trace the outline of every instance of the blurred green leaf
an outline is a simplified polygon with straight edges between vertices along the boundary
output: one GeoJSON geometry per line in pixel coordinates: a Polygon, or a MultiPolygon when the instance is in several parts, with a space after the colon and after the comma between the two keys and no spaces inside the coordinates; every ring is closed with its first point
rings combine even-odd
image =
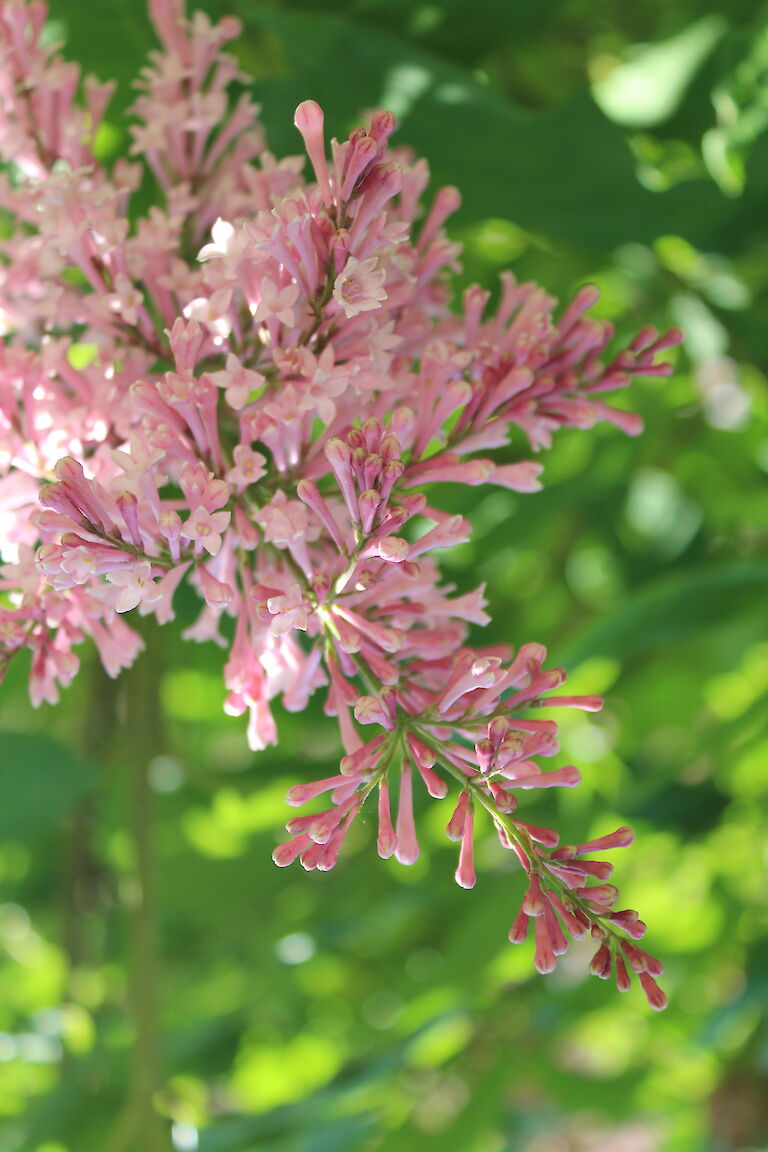
{"type": "Polygon", "coordinates": [[[710,14],[688,25],[676,35],[661,43],[631,46],[624,61],[619,63],[593,85],[593,93],[599,106],[608,117],[618,123],[630,126],[649,126],[662,122],[675,111],[691,79],[727,29],[727,24],[722,16],[710,14]]]}
{"type": "Polygon", "coordinates": [[[712,96],[717,123],[707,131],[702,142],[703,155],[711,174],[725,193],[732,195],[742,193],[745,184],[747,160],[755,143],[768,129],[768,12],[764,10],[751,30],[735,32],[727,41],[727,64],[712,96]]]}
{"type": "MultiPolygon", "coordinates": [[[[363,813],[337,869],[326,875],[274,869],[269,859],[288,784],[338,771],[338,739],[319,696],[304,715],[278,713],[280,748],[252,756],[240,721],[220,715],[222,653],[163,629],[168,671],[160,694],[168,739],[151,769],[146,829],[154,844],[150,884],[162,990],[157,1018],[165,1083],[157,1100],[178,1148],[197,1139],[200,1152],[414,1152],[622,1146],[680,1152],[764,1146],[750,1102],[765,1076],[765,876],[758,846],[766,842],[765,588],[768,577],[768,394],[764,319],[768,286],[765,12],[762,5],[563,0],[416,0],[189,0],[188,11],[242,15],[246,30],[234,47],[255,82],[272,150],[279,156],[303,151],[291,121],[297,101],[313,96],[326,107],[328,134],[344,135],[370,107],[391,105],[402,122],[395,143],[426,155],[436,185],[457,183],[465,202],[453,235],[467,240],[461,286],[477,278],[491,291],[503,266],[564,299],[585,281],[600,287],[599,315],[630,339],[641,324],[685,323],[688,335],[672,378],[634,384],[622,403],[643,413],[648,432],[630,441],[611,428],[561,433],[546,458],[545,491],[530,498],[506,492],[449,495],[477,527],[471,545],[440,558],[447,578],[465,590],[485,578],[495,624],[472,643],[540,641],[572,668],[574,691],[607,693],[607,708],[597,717],[561,714],[563,754],[585,768],[582,789],[526,800],[524,818],[558,826],[572,843],[639,817],[638,841],[616,861],[622,893],[649,923],[649,949],[663,951],[672,1006],[652,1019],[636,989],[625,998],[586,975],[578,944],[545,982],[534,975],[532,940],[514,950],[504,939],[523,893],[523,874],[478,819],[476,890],[467,894],[453,883],[456,851],[443,837],[448,814],[416,797],[424,853],[416,869],[383,864],[375,857],[375,816],[363,813]],[[588,95],[600,77],[642,93],[642,118],[611,123],[588,95]],[[252,1054],[248,1102],[239,1108],[235,1088],[243,1089],[243,1054],[252,1054]],[[312,1066],[300,1037],[321,1037],[312,1066]],[[262,1079],[274,1106],[256,1116],[262,1079]]],[[[93,816],[71,838],[50,835],[94,785],[93,773],[59,744],[13,732],[1,747],[0,1146],[10,1152],[111,1152],[131,1076],[133,949],[129,926],[136,896],[127,773],[106,764],[93,816]],[[94,1020],[75,1054],[71,1025],[94,1020]]],[[[130,85],[155,41],[141,0],[113,0],[84,12],[81,0],[52,0],[51,35],[89,71],[121,81],[98,146],[110,158],[125,148],[130,85]]],[[[91,703],[79,677],[55,714],[56,730],[79,744],[91,703]]],[[[0,697],[3,725],[25,726],[24,665],[11,666],[0,697]]],[[[195,596],[181,590],[181,626],[195,619],[195,596]]]]}
{"type": "Polygon", "coordinates": [[[94,785],[95,771],[92,766],[76,758],[63,744],[44,734],[1,731],[0,736],[0,795],[4,796],[0,811],[0,839],[31,841],[51,834],[94,785]]]}
{"type": "Polygon", "coordinates": [[[462,218],[471,221],[504,213],[523,228],[545,232],[562,241],[603,251],[628,240],[643,241],[657,235],[660,214],[669,221],[669,230],[692,236],[708,231],[722,207],[718,193],[703,182],[682,197],[676,188],[662,195],[648,192],[637,181],[633,159],[620,131],[582,94],[547,115],[532,115],[517,109],[505,95],[450,64],[390,34],[358,24],[344,16],[306,11],[286,10],[241,0],[238,9],[250,33],[259,35],[259,50],[245,48],[245,64],[260,65],[268,74],[255,85],[271,147],[277,152],[299,153],[301,143],[291,123],[297,102],[310,96],[323,106],[331,133],[344,135],[366,108],[386,106],[400,118],[399,141],[428,156],[435,184],[456,184],[463,193],[462,218]],[[340,68],[339,61],[355,61],[354,69],[340,68]]]}
{"type": "Polygon", "coordinates": [[[643,587],[619,609],[598,622],[564,651],[560,656],[568,666],[574,666],[593,656],[608,655],[627,658],[654,649],[662,649],[699,633],[709,627],[715,627],[736,616],[750,616],[755,602],[764,599],[768,585],[768,560],[740,560],[679,571],[643,587]]]}

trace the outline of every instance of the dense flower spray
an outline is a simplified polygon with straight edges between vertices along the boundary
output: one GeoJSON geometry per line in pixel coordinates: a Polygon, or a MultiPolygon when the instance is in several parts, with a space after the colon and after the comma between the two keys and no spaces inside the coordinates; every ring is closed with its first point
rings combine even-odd
{"type": "Polygon", "coordinates": [[[592,937],[598,946],[590,970],[626,990],[635,971],[652,1007],[663,1008],[659,963],[636,944],[646,927],[632,910],[617,910],[610,865],[591,855],[632,842],[628,828],[580,845],[559,847],[557,833],[517,817],[518,798],[528,789],[577,786],[577,768],[543,771],[540,761],[558,751],[555,722],[541,718],[543,706],[601,707],[597,697],[552,696],[566,676],[546,667],[543,647],[465,646],[469,624],[487,624],[482,588],[461,597],[441,582],[436,553],[469,539],[470,523],[439,508],[444,482],[536,491],[541,465],[528,460],[496,463],[514,426],[536,452],[560,429],[609,420],[632,435],[641,429],[637,417],[609,407],[603,396],[637,376],[668,373],[656,355],[679,338],[644,329],[626,349],[608,354],[611,326],[588,317],[597,292],[585,287],[562,313],[540,287],[503,275],[499,307],[489,315],[487,293],[475,285],[451,312],[449,278],[460,254],[442,228],[460,200],[454,188],[440,189],[421,218],[428,166],[389,144],[395,119],[383,111],[327,151],[321,108],[309,99],[295,111],[314,179],[305,180],[301,156],[278,161],[266,150],[253,104],[229,91],[244,79],[222,46],[239,32],[235,19],[186,18],[182,0],[149,0],[161,48],[143,71],[132,112],[130,157],[104,168],[92,148],[111,89],[86,79],[40,40],[46,11],[42,1],[0,0],[0,204],[9,222],[0,245],[0,532],[5,563],[0,572],[0,668],[28,649],[32,703],[54,702],[78,669],[77,645],[91,638],[110,676],[135,661],[143,642],[125,618],[131,612],[173,621],[175,592],[184,580],[199,594],[202,612],[187,637],[225,646],[226,711],[248,715],[248,744],[258,750],[277,740],[270,700],[301,711],[316,690],[338,722],[345,752],[338,775],[290,790],[291,806],[328,796],[327,808],[292,818],[275,862],[328,870],[364,803],[378,804],[378,852],[410,865],[419,857],[412,786],[457,800],[446,834],[459,844],[456,882],[473,887],[475,817],[482,809],[527,878],[527,891],[508,935],[520,942],[533,924],[536,968],[549,973],[571,938],[592,937]],[[134,193],[156,200],[143,216],[130,206],[134,193]]]}

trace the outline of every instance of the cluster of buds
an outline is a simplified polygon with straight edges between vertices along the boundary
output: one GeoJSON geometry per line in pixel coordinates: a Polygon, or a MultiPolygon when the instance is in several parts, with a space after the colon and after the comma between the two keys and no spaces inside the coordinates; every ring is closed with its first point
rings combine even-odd
{"type": "Polygon", "coordinates": [[[436,553],[468,539],[472,525],[440,508],[441,484],[499,485],[524,493],[540,488],[540,463],[509,456],[510,431],[521,432],[535,455],[561,427],[589,428],[604,419],[634,435],[640,421],[603,398],[638,375],[667,375],[656,355],[680,338],[644,329],[628,347],[609,354],[612,326],[587,315],[597,293],[584,287],[564,311],[540,288],[505,274],[495,312],[481,287],[469,287],[457,312],[448,305],[459,252],[443,230],[460,197],[451,187],[438,192],[420,222],[428,166],[390,143],[395,119],[381,111],[328,151],[321,108],[307,100],[295,112],[314,178],[305,178],[303,157],[277,160],[267,149],[236,63],[222,48],[238,31],[237,21],[186,17],[183,0],[150,0],[150,14],[162,46],[142,73],[131,117],[131,159],[102,164],[92,144],[112,90],[81,79],[44,38],[42,0],[0,0],[0,207],[10,223],[0,242],[0,674],[20,652],[28,651],[31,701],[53,701],[78,670],[77,646],[90,638],[110,676],[134,661],[143,645],[127,614],[174,620],[174,594],[184,581],[199,595],[200,615],[184,635],[224,646],[225,711],[248,716],[247,737],[254,751],[278,739],[271,700],[298,711],[322,688],[327,713],[337,718],[345,754],[336,777],[291,789],[294,806],[329,792],[330,808],[294,818],[275,860],[327,870],[368,795],[378,793],[378,852],[411,865],[419,855],[412,786],[419,778],[432,798],[457,792],[447,836],[460,843],[457,883],[473,887],[475,814],[483,808],[530,883],[509,937],[519,941],[534,918],[537,969],[548,972],[571,936],[593,935],[600,945],[591,970],[625,988],[634,970],[655,1009],[665,1002],[654,981],[660,966],[633,943],[645,929],[634,912],[615,910],[609,867],[582,854],[629,843],[627,830],[575,848],[557,848],[557,834],[517,817],[519,792],[579,783],[576,768],[543,771],[537,760],[557,751],[555,723],[530,715],[544,705],[597,708],[599,700],[548,696],[565,678],[560,670],[544,671],[541,646],[468,648],[469,626],[488,624],[482,587],[461,596],[441,581],[436,553]],[[149,169],[158,201],[144,215],[131,205],[149,169]]]}

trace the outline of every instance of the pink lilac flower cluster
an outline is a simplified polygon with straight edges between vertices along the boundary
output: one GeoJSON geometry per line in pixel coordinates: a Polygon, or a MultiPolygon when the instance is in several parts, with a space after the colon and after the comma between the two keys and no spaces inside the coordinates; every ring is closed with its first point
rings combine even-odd
{"type": "Polygon", "coordinates": [[[275,861],[328,870],[367,797],[378,794],[378,853],[411,865],[419,855],[411,786],[420,781],[430,797],[458,796],[446,835],[460,844],[456,881],[474,886],[474,814],[483,808],[529,883],[509,939],[521,941],[533,920],[536,968],[548,973],[573,938],[592,936],[598,947],[590,970],[625,990],[634,971],[654,1008],[663,1008],[658,962],[635,944],[646,928],[632,910],[617,910],[610,866],[590,854],[631,843],[628,828],[580,845],[559,847],[557,833],[516,815],[522,791],[578,784],[575,767],[544,771],[538,761],[558,751],[555,723],[536,714],[549,705],[598,709],[599,699],[548,695],[564,681],[562,669],[546,670],[540,645],[467,647],[468,626],[488,623],[482,587],[464,596],[441,582],[435,554],[469,539],[470,523],[440,508],[441,484],[497,485],[523,493],[539,489],[539,463],[509,459],[511,431],[537,452],[561,426],[587,429],[604,419],[634,435],[639,418],[609,406],[603,397],[638,375],[667,375],[656,355],[679,339],[645,328],[627,348],[607,354],[612,328],[587,314],[598,293],[585,286],[563,312],[539,286],[502,275],[500,302],[489,312],[487,291],[473,285],[452,312],[450,280],[460,254],[442,228],[460,201],[454,188],[440,189],[422,215],[428,165],[389,143],[395,119],[381,111],[328,151],[320,106],[308,99],[295,112],[312,172],[305,178],[303,156],[277,160],[265,147],[257,116],[234,58],[221,50],[239,25],[184,13],[183,0],[149,0],[160,47],[141,74],[130,123],[130,156],[105,167],[93,149],[112,88],[85,78],[45,42],[43,0],[0,0],[0,205],[8,222],[0,242],[0,475],[0,668],[28,649],[32,703],[54,702],[78,669],[77,645],[90,637],[110,676],[135,661],[143,641],[125,619],[132,612],[169,622],[183,580],[197,592],[202,610],[186,637],[228,648],[223,670],[228,714],[247,714],[248,742],[256,750],[277,740],[271,700],[301,711],[317,689],[338,723],[345,752],[338,775],[290,790],[291,806],[329,794],[329,807],[292,819],[275,861]]]}

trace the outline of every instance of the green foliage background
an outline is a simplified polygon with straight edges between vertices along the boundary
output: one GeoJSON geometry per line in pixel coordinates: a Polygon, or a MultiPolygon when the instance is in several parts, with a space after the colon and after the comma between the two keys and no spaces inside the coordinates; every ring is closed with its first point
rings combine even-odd
{"type": "MultiPolygon", "coordinates": [[[[0,693],[0,1148],[5,1152],[151,1152],[154,1147],[220,1152],[430,1152],[718,1152],[768,1148],[768,953],[766,927],[768,393],[766,331],[768,284],[768,9],[749,0],[508,0],[341,0],[309,4],[206,0],[210,14],[238,13],[246,26],[236,48],[261,102],[270,145],[278,155],[300,151],[291,116],[300,98],[318,99],[336,136],[346,133],[366,107],[390,106],[402,122],[398,138],[429,159],[435,184],[457,183],[465,201],[451,231],[466,244],[463,277],[492,286],[504,266],[565,298],[586,280],[601,286],[600,312],[627,335],[646,323],[683,325],[687,337],[672,380],[640,382],[627,401],[646,418],[646,435],[630,441],[611,428],[561,435],[547,457],[543,494],[472,493],[475,541],[445,557],[446,569],[462,589],[487,580],[496,638],[544,641],[579,690],[607,695],[602,715],[564,717],[564,748],[585,773],[581,789],[530,808],[533,821],[558,823],[567,839],[632,822],[639,842],[616,861],[623,895],[649,921],[651,948],[665,959],[671,1009],[656,1018],[635,988],[626,998],[584,973],[586,954],[578,947],[553,978],[535,977],[530,949],[505,943],[522,889],[489,837],[481,845],[478,889],[457,890],[440,804],[424,818],[425,856],[412,870],[378,861],[366,822],[331,875],[277,872],[268,858],[284,819],[283,796],[289,784],[330,773],[337,754],[332,725],[319,714],[280,717],[280,749],[248,755],[242,723],[222,716],[221,653],[156,634],[135,676],[114,687],[90,663],[58,709],[32,714],[25,701],[24,668],[15,668],[0,693]],[[163,1075],[155,1106],[166,1119],[160,1142],[125,1122],[156,1059],[163,1075]],[[139,915],[136,837],[152,833],[149,915],[139,915]],[[141,790],[141,767],[149,760],[149,790],[141,790]]],[[[127,140],[118,116],[153,36],[137,0],[52,0],[52,23],[87,70],[122,81],[102,147],[115,154],[127,140]]]]}

